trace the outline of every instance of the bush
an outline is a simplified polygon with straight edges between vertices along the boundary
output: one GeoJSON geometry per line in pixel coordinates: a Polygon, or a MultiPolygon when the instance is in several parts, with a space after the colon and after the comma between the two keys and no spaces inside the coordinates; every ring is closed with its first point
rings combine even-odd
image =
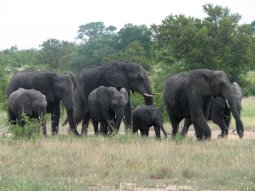
{"type": "Polygon", "coordinates": [[[38,138],[40,135],[40,129],[41,123],[40,125],[40,120],[32,119],[31,119],[27,116],[25,114],[22,116],[22,120],[23,118],[25,124],[24,127],[21,127],[17,124],[11,124],[9,125],[9,129],[10,133],[12,133],[14,139],[26,139],[28,140],[38,138]]]}

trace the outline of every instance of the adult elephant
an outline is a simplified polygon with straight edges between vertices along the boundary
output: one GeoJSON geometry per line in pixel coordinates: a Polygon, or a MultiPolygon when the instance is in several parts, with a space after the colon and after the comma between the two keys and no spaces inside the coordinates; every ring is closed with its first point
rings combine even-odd
{"type": "Polygon", "coordinates": [[[163,125],[163,119],[162,114],[159,107],[158,107],[154,105],[140,105],[136,107],[133,112],[133,132],[136,133],[139,129],[140,131],[142,136],[148,136],[149,134],[149,128],[152,126],[154,126],[155,134],[157,139],[159,139],[161,138],[160,131],[162,130],[165,136],[166,137],[167,137],[167,133],[164,128],[163,125]]]}
{"type": "MultiPolygon", "coordinates": [[[[144,96],[145,104],[148,105],[152,105],[153,101],[152,92],[149,84],[149,80],[146,72],[144,68],[140,65],[135,63],[119,62],[114,62],[114,63],[102,65],[103,66],[94,67],[82,70],[79,77],[79,82],[81,90],[81,96],[83,104],[83,119],[82,132],[85,133],[87,132],[88,123],[90,118],[89,115],[89,108],[87,107],[88,97],[92,91],[100,86],[104,86],[107,87],[111,86],[117,88],[117,89],[124,88],[129,92],[131,91],[140,93],[144,96]]],[[[125,120],[127,129],[131,129],[133,121],[132,116],[132,110],[130,101],[128,101],[125,110],[125,120]]]]}
{"type": "Polygon", "coordinates": [[[124,115],[124,110],[127,103],[129,99],[128,94],[125,88],[121,88],[119,91],[114,87],[108,87],[100,86],[92,91],[89,96],[88,98],[88,102],[90,114],[91,119],[94,126],[95,133],[97,134],[98,132],[98,122],[102,123],[104,127],[109,127],[110,132],[114,131],[118,132],[121,122],[122,119],[124,115]]]}
{"type": "Polygon", "coordinates": [[[208,109],[209,102],[212,96],[222,96],[229,104],[231,113],[232,113],[235,119],[237,132],[240,138],[243,137],[243,124],[240,118],[240,116],[237,110],[235,100],[231,89],[231,85],[226,75],[223,71],[210,70],[204,69],[198,69],[194,70],[188,74],[184,73],[177,74],[170,78],[165,82],[164,91],[164,95],[163,95],[165,104],[172,126],[172,136],[175,136],[178,131],[178,127],[180,122],[183,118],[191,118],[191,120],[194,125],[195,130],[197,139],[206,139],[211,138],[211,131],[206,119],[205,114],[208,109]]]}
{"type": "Polygon", "coordinates": [[[7,88],[7,96],[9,97],[10,94],[15,91],[19,88],[30,89],[34,89],[39,91],[45,95],[47,100],[47,113],[51,113],[52,129],[52,134],[54,135],[58,133],[58,129],[60,116],[60,101],[62,101],[66,109],[67,115],[72,132],[76,135],[80,135],[79,134],[76,129],[76,126],[73,119],[73,94],[74,84],[69,74],[58,74],[54,72],[42,72],[26,71],[22,71],[15,74],[12,78],[7,88]]]}
{"type": "MultiPolygon", "coordinates": [[[[212,97],[211,99],[209,107],[208,120],[211,120],[219,126],[221,130],[221,132],[218,137],[224,137],[228,135],[229,128],[231,116],[231,112],[228,104],[223,97],[219,96],[214,97],[216,98],[212,97]]],[[[241,88],[238,83],[234,82],[231,86],[232,94],[235,100],[235,102],[238,114],[240,115],[242,107],[241,102],[243,95],[241,88]]],[[[184,126],[181,132],[182,136],[186,136],[187,133],[189,128],[192,123],[191,119],[190,118],[186,118],[184,124],[184,126]]]]}
{"type": "Polygon", "coordinates": [[[22,128],[25,124],[24,120],[22,118],[23,112],[31,118],[40,119],[42,119],[42,127],[43,135],[45,136],[47,135],[46,130],[46,123],[45,119],[47,102],[45,95],[38,91],[33,89],[27,90],[28,89],[19,88],[19,89],[11,93],[8,99],[8,118],[10,123],[15,124],[18,122],[19,127],[20,125],[22,128]]]}

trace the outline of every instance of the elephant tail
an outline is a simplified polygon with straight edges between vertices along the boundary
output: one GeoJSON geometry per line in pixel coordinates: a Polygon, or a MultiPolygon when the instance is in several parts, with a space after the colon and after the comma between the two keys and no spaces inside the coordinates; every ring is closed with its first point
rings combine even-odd
{"type": "Polygon", "coordinates": [[[163,126],[160,127],[162,131],[165,136],[166,139],[168,134],[169,136],[170,134],[166,132],[163,126]]]}
{"type": "Polygon", "coordinates": [[[65,126],[69,121],[68,122],[68,118],[67,116],[62,124],[62,126],[65,126]]]}

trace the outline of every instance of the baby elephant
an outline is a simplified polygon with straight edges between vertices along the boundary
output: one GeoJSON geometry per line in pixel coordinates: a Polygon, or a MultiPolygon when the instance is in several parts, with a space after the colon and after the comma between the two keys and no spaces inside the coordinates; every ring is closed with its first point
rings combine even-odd
{"type": "Polygon", "coordinates": [[[156,138],[159,139],[161,138],[160,133],[160,129],[162,130],[165,136],[166,137],[167,137],[167,133],[164,128],[163,125],[163,118],[159,107],[152,105],[141,105],[137,107],[136,107],[134,111],[133,112],[133,131],[135,134],[138,130],[139,129],[141,133],[142,136],[148,136],[149,132],[149,128],[152,126],[154,126],[155,134],[156,134],[156,138]]]}
{"type": "Polygon", "coordinates": [[[47,135],[46,128],[46,118],[45,120],[47,102],[46,99],[45,95],[38,91],[33,89],[27,90],[28,89],[19,88],[19,89],[11,93],[8,99],[8,113],[9,121],[15,125],[18,121],[18,125],[22,127],[26,124],[24,124],[24,120],[22,120],[22,114],[24,113],[30,117],[31,118],[40,119],[38,118],[43,118],[42,127],[43,135],[45,136],[47,135]]]}
{"type": "Polygon", "coordinates": [[[108,129],[108,126],[110,131],[110,132],[119,130],[120,124],[124,115],[124,110],[129,98],[128,99],[128,94],[125,88],[121,88],[119,91],[114,87],[108,87],[100,86],[92,91],[89,96],[88,99],[90,116],[93,124],[95,133],[98,133],[98,123],[100,122],[102,126],[108,129]]]}

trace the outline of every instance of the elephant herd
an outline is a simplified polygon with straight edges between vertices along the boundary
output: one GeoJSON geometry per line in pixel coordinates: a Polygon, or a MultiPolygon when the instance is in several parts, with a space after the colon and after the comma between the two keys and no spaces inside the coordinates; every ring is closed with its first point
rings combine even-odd
{"type": "MultiPolygon", "coordinates": [[[[69,123],[70,131],[76,135],[80,135],[76,128],[78,123],[82,122],[81,134],[86,134],[90,119],[94,127],[94,133],[110,134],[118,132],[122,120],[124,120],[125,130],[135,132],[140,131],[142,135],[148,136],[150,126],[154,126],[156,138],[160,138],[161,129],[166,137],[168,135],[163,126],[163,118],[159,107],[153,105],[153,96],[146,71],[141,65],[135,63],[121,62],[113,62],[113,63],[95,67],[91,67],[83,69],[77,78],[72,72],[66,72],[62,75],[55,72],[23,71],[16,73],[10,81],[7,88],[8,106],[8,114],[10,123],[18,123],[21,127],[25,125],[22,119],[22,112],[32,118],[42,118],[42,134],[47,137],[45,113],[51,113],[51,118],[52,134],[54,135],[58,133],[59,122],[60,118],[60,100],[66,109],[67,117],[64,124],[69,123]],[[145,105],[140,105],[133,110],[130,100],[130,92],[136,92],[141,94],[144,98],[145,105]]],[[[163,94],[163,98],[172,126],[172,137],[177,134],[180,121],[185,118],[185,122],[181,134],[185,136],[190,125],[194,125],[196,136],[198,140],[207,139],[211,139],[211,131],[206,120],[211,120],[220,126],[221,132],[220,137],[228,136],[228,131],[231,111],[236,123],[236,129],[239,137],[243,137],[243,124],[240,117],[242,93],[241,89],[237,83],[230,84],[229,80],[223,71],[219,71],[203,69],[198,69],[187,73],[179,73],[169,78],[165,83],[163,94]]]]}

